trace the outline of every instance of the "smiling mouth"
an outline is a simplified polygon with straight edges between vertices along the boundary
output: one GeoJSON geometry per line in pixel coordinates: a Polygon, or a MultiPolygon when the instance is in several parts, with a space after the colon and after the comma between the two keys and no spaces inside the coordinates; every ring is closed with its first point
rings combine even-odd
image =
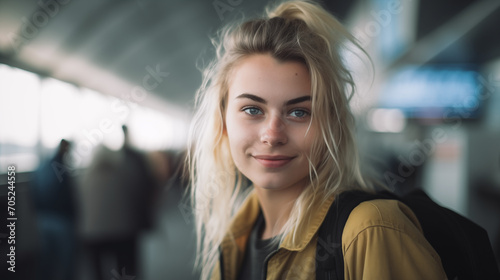
{"type": "Polygon", "coordinates": [[[296,157],[282,156],[269,156],[263,155],[261,156],[254,156],[255,159],[266,168],[277,168],[285,166],[287,164],[295,158],[296,157]]]}

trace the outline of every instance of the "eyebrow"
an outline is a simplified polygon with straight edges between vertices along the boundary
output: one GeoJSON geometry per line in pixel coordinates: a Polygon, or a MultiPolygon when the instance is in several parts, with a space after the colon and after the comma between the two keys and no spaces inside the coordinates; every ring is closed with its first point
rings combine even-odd
{"type": "Polygon", "coordinates": [[[259,103],[267,104],[267,101],[262,98],[252,94],[246,93],[244,93],[236,97],[236,99],[240,99],[247,98],[259,103]]]}
{"type": "Polygon", "coordinates": [[[297,97],[299,98],[292,99],[286,102],[286,104],[287,106],[292,105],[306,101],[311,101],[311,96],[303,96],[301,97],[297,97]]]}
{"type": "MultiPolygon", "coordinates": [[[[238,99],[243,98],[247,98],[259,103],[267,104],[267,101],[260,97],[252,94],[246,93],[244,93],[236,97],[238,99]]],[[[309,101],[311,100],[311,96],[307,95],[309,96],[304,96],[296,98],[290,100],[285,103],[286,106],[297,104],[305,101],[309,101]]]]}

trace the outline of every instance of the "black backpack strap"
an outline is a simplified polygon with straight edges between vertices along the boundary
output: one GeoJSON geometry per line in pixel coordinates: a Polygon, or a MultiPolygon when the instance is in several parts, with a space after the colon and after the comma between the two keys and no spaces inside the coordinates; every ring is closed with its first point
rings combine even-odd
{"type": "Polygon", "coordinates": [[[316,253],[316,280],[344,280],[344,262],[342,250],[342,235],[344,227],[352,210],[362,202],[375,199],[397,199],[396,195],[386,192],[374,194],[361,191],[346,191],[337,196],[331,206],[321,226],[318,231],[318,239],[316,253]]]}
{"type": "Polygon", "coordinates": [[[493,251],[491,246],[487,232],[481,227],[472,221],[451,210],[441,206],[435,202],[422,190],[416,190],[400,198],[400,200],[410,207],[419,220],[424,234],[426,238],[440,256],[444,270],[450,280],[457,279],[468,279],[472,280],[493,279],[500,279],[500,275],[493,251]]]}

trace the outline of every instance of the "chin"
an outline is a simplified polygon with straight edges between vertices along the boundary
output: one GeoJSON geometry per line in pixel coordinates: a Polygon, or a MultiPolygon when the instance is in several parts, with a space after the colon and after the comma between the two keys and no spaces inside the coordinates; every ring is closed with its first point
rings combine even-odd
{"type": "Polygon", "coordinates": [[[259,183],[259,181],[252,181],[254,182],[254,186],[256,186],[259,188],[267,190],[281,190],[286,189],[293,184],[289,182],[280,182],[275,180],[273,181],[262,181],[262,179],[259,183]]]}
{"type": "Polygon", "coordinates": [[[255,187],[268,190],[273,190],[280,189],[283,185],[284,184],[279,184],[275,182],[252,181],[255,187]]]}

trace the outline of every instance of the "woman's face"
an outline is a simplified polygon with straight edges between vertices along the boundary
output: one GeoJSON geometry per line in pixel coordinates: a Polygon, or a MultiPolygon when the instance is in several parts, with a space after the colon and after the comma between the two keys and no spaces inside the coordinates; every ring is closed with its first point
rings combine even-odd
{"type": "Polygon", "coordinates": [[[316,135],[316,128],[311,125],[311,85],[309,73],[306,67],[303,63],[291,61],[281,62],[266,54],[255,54],[241,60],[237,65],[230,79],[228,101],[225,121],[227,134],[233,159],[238,169],[248,178],[252,181],[255,187],[272,190],[304,188],[309,176],[309,168],[308,157],[313,140],[316,135]]]}

